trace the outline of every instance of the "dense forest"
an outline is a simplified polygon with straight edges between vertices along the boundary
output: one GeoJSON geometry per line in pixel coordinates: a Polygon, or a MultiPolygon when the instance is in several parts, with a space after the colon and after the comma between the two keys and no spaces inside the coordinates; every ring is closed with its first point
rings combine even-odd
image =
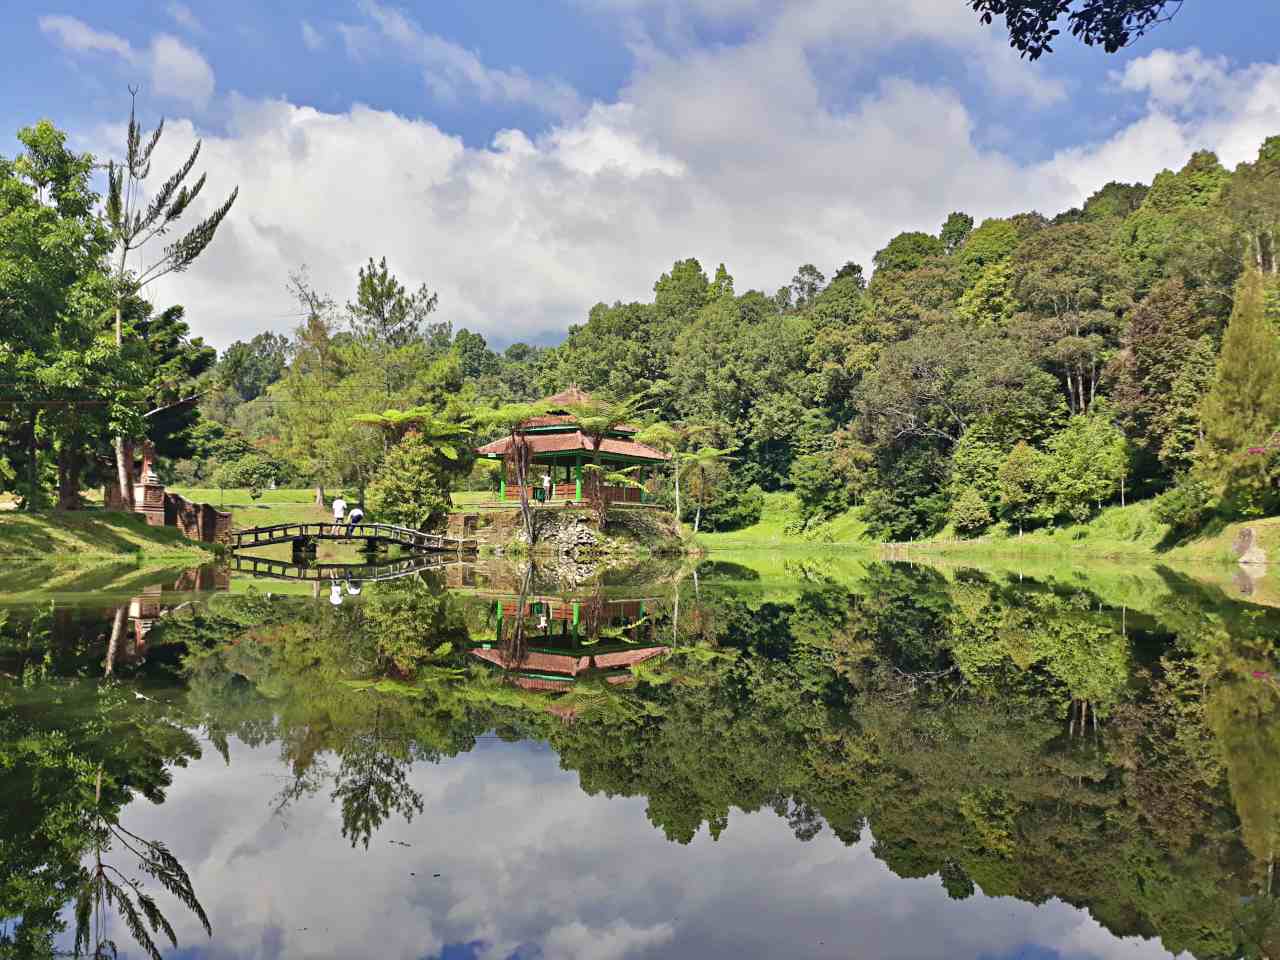
{"type": "Polygon", "coordinates": [[[933,233],[913,231],[890,238],[869,265],[801,266],[777,292],[739,291],[725,264],[710,272],[695,259],[678,260],[655,281],[651,302],[599,304],[553,348],[516,342],[498,353],[477,333],[451,327],[445,305],[424,285],[406,287],[383,258],[360,269],[345,303],[301,266],[287,281],[299,311],[292,335],[264,332],[215,356],[187,327],[182,307],[152,305],[110,271],[113,232],[92,190],[91,158],[70,153],[55,128],[45,123],[20,134],[26,152],[0,164],[0,312],[7,335],[0,347],[0,485],[32,505],[78,506],[81,488],[113,477],[111,436],[153,441],[165,479],[195,484],[257,487],[278,482],[366,489],[410,466],[446,490],[497,482],[457,449],[502,431],[494,407],[532,401],[573,384],[640,415],[694,486],[711,528],[739,525],[759,515],[762,491],[794,490],[806,524],[858,506],[874,536],[900,541],[949,529],[963,535],[1085,520],[1105,506],[1158,496],[1156,515],[1177,530],[1193,531],[1212,519],[1270,515],[1280,506],[1280,334],[1280,249],[1280,137],[1267,140],[1255,161],[1229,171],[1207,151],[1144,184],[1109,183],[1077,208],[1050,217],[1033,212],[982,221],[955,212],[933,233]],[[109,340],[118,311],[124,315],[121,347],[109,340]]]}

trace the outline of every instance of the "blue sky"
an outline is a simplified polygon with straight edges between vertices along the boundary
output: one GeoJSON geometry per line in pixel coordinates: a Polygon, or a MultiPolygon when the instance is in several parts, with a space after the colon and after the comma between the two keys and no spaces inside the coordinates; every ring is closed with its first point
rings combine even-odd
{"type": "Polygon", "coordinates": [[[1037,64],[1020,60],[958,0],[595,0],[380,2],[372,0],[187,3],[123,0],[116,4],[10,5],[0,37],[0,123],[7,131],[48,116],[97,154],[117,152],[129,82],[139,84],[143,118],[169,117],[162,167],[203,136],[211,202],[238,183],[242,200],[207,260],[152,295],[185,303],[196,329],[220,346],[265,327],[286,330],[291,320],[284,278],[304,263],[318,285],[345,300],[360,262],[384,254],[403,279],[440,290],[442,315],[495,341],[555,339],[596,301],[645,297],[659,273],[677,257],[698,256],[709,269],[724,260],[742,288],[779,286],[804,261],[829,271],[849,258],[864,261],[900,229],[934,229],[952,208],[987,217],[1034,208],[1053,214],[1111,179],[1145,179],[1205,146],[1233,164],[1249,157],[1265,134],[1280,133],[1280,70],[1272,38],[1280,34],[1280,5],[1266,0],[1188,0],[1176,20],[1114,57],[1066,40],[1037,64]]]}

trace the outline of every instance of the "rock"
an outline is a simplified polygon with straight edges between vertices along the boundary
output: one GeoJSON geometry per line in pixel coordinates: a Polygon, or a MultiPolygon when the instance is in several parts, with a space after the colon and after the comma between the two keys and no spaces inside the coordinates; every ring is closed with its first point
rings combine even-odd
{"type": "Polygon", "coordinates": [[[1251,527],[1243,527],[1237,535],[1232,546],[1233,551],[1242,565],[1264,565],[1269,561],[1265,550],[1257,545],[1257,537],[1255,529],[1251,527]]]}

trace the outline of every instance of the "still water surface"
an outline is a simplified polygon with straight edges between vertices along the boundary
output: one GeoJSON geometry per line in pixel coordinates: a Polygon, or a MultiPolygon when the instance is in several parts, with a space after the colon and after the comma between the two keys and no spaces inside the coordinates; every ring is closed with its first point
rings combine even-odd
{"type": "Polygon", "coordinates": [[[122,957],[247,957],[538,958],[757,957],[1052,958],[1280,956],[1280,901],[1273,866],[1280,826],[1280,611],[1167,571],[1082,572],[949,569],[816,557],[734,557],[679,570],[648,566],[596,575],[487,565],[421,570],[383,582],[291,583],[211,570],[73,578],[54,592],[4,592],[0,625],[0,956],[44,956],[114,944],[122,957]]]}

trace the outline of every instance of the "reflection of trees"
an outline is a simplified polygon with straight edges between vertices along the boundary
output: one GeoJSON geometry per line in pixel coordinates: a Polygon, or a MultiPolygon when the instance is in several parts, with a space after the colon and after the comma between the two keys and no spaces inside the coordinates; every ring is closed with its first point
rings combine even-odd
{"type": "MultiPolygon", "coordinates": [[[[783,591],[705,566],[701,582],[647,608],[640,627],[676,647],[669,657],[634,669],[634,683],[581,682],[553,702],[574,707],[573,724],[548,714],[549,695],[514,688],[486,670],[466,668],[458,632],[467,621],[493,638],[494,602],[477,599],[471,611],[430,585],[367,596],[346,606],[228,596],[156,628],[169,642],[186,641],[187,708],[225,753],[230,738],[277,743],[293,777],[278,797],[282,812],[303,797],[326,794],[341,806],[344,837],[364,846],[389,816],[416,817],[424,807],[409,778],[412,764],[466,751],[483,730],[548,740],[587,792],[646,797],[648,819],[674,841],[687,842],[705,827],[714,838],[728,829],[732,810],[773,810],[802,841],[828,828],[848,844],[872,830],[875,854],[903,877],[936,877],[951,897],[1004,894],[1039,903],[1053,896],[1086,908],[1115,934],[1160,937],[1167,949],[1202,956],[1275,955],[1274,856],[1280,829],[1280,706],[1273,680],[1277,618],[1223,604],[1170,578],[1168,593],[1122,615],[1085,584],[1020,583],[978,575],[871,563],[864,581],[850,587],[813,570],[783,591]]],[[[580,597],[582,636],[611,639],[606,591],[580,597]]],[[[532,642],[521,617],[505,617],[501,639],[515,663],[532,642]]],[[[78,874],[42,876],[72,891],[78,874]]],[[[523,578],[518,610],[533,591],[523,578]]]]}
{"type": "Polygon", "coordinates": [[[107,936],[109,913],[113,909],[119,914],[133,938],[153,960],[162,958],[153,937],[162,932],[174,948],[178,945],[174,929],[140,880],[129,876],[103,858],[115,844],[132,855],[137,872],[153,879],[197,916],[207,935],[213,935],[210,922],[195,893],[185,869],[161,842],[147,840],[121,826],[102,806],[102,771],[100,767],[96,777],[91,847],[93,856],[92,866],[85,870],[76,897],[75,951],[77,956],[87,952],[96,958],[116,955],[119,947],[107,936]]]}
{"type": "Polygon", "coordinates": [[[196,740],[169,719],[168,708],[152,701],[139,701],[118,687],[46,677],[42,682],[0,689],[0,767],[3,771],[4,802],[0,802],[0,916],[18,919],[17,925],[0,933],[0,956],[51,956],[63,927],[64,906],[76,902],[76,949],[103,956],[115,952],[108,930],[110,912],[118,913],[128,931],[149,955],[156,956],[153,934],[160,933],[173,942],[172,927],[134,872],[155,881],[193,909],[207,930],[208,924],[183,868],[161,842],[144,839],[119,825],[119,812],[137,795],[162,803],[172,767],[200,754],[196,740]],[[126,852],[132,865],[121,868],[106,857],[112,848],[126,852]]]}
{"type": "MultiPolygon", "coordinates": [[[[355,846],[359,841],[367,848],[372,835],[392,813],[397,813],[409,822],[425,808],[422,797],[409,783],[408,774],[413,758],[412,752],[392,751],[392,743],[383,733],[380,721],[382,712],[376,709],[372,728],[349,738],[339,752],[340,762],[334,780],[333,797],[341,803],[343,834],[355,846]]],[[[407,741],[397,746],[407,746],[407,741]]]]}
{"type": "Polygon", "coordinates": [[[191,718],[223,739],[233,735],[252,744],[277,742],[291,776],[274,801],[282,816],[298,801],[328,788],[341,809],[344,836],[367,847],[374,832],[394,813],[410,820],[423,809],[423,800],[408,781],[412,764],[468,750],[479,731],[459,704],[440,698],[439,677],[459,676],[458,669],[441,667],[453,644],[466,637],[460,609],[435,583],[397,581],[367,585],[361,603],[338,607],[301,600],[266,601],[256,595],[220,597],[198,616],[213,618],[219,643],[195,648],[186,658],[191,718]],[[379,688],[388,667],[398,679],[379,688]],[[417,689],[406,684],[416,673],[424,685],[417,689]]]}

